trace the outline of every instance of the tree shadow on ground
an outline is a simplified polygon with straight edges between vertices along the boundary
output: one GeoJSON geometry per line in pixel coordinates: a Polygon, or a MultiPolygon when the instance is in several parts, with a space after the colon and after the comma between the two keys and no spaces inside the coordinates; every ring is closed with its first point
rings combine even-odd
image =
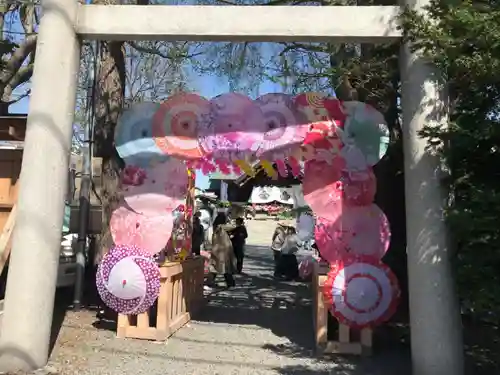
{"type": "Polygon", "coordinates": [[[267,344],[262,347],[281,356],[296,358],[313,358],[329,363],[329,369],[324,372],[318,371],[317,367],[311,368],[307,366],[285,366],[274,369],[281,374],[331,374],[374,375],[409,374],[409,352],[405,325],[390,325],[377,332],[374,345],[376,350],[371,358],[359,358],[351,356],[329,356],[319,355],[315,349],[313,333],[312,302],[312,294],[309,283],[280,281],[272,277],[272,260],[265,247],[253,247],[246,255],[244,270],[246,274],[237,278],[237,287],[228,291],[222,290],[207,295],[208,302],[197,321],[242,325],[255,325],[271,331],[274,335],[286,338],[288,342],[280,345],[267,344]],[[331,369],[332,363],[335,364],[335,371],[331,369]]]}

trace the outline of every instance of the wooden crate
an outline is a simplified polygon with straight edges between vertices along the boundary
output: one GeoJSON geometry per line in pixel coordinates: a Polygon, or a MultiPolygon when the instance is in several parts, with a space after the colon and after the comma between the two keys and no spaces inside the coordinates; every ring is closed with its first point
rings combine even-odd
{"type": "Polygon", "coordinates": [[[327,278],[328,269],[328,265],[323,263],[315,263],[314,268],[312,284],[313,302],[313,322],[316,351],[320,353],[354,354],[355,355],[370,355],[372,348],[372,330],[368,328],[363,329],[359,331],[352,330],[347,326],[339,323],[337,339],[333,341],[328,339],[328,320],[329,314],[328,309],[325,305],[323,297],[322,288],[327,278]]]}
{"type": "Polygon", "coordinates": [[[161,279],[160,292],[156,307],[145,313],[137,315],[127,315],[119,314],[117,326],[117,338],[132,338],[161,341],[165,340],[180,328],[185,325],[202,306],[204,301],[203,292],[204,260],[200,256],[180,262],[167,262],[160,267],[161,279]],[[156,310],[156,320],[154,316],[156,310]]]}

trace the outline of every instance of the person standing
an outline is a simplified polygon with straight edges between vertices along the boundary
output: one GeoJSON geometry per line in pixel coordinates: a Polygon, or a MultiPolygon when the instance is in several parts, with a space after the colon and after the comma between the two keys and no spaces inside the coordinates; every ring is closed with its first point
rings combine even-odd
{"type": "Polygon", "coordinates": [[[221,218],[218,225],[214,225],[214,231],[212,239],[212,247],[210,253],[209,268],[209,272],[207,279],[208,288],[215,286],[215,279],[218,274],[223,274],[226,284],[228,288],[236,286],[233,275],[236,269],[236,260],[231,240],[224,227],[225,221],[222,222],[222,218],[221,218]]]}
{"type": "Polygon", "coordinates": [[[199,210],[200,216],[199,214],[199,218],[204,231],[203,246],[204,250],[207,250],[210,240],[211,229],[212,221],[212,216],[210,212],[209,212],[207,208],[204,207],[199,210]]]}
{"type": "Polygon", "coordinates": [[[196,213],[193,218],[192,238],[192,253],[196,255],[200,255],[201,247],[204,237],[204,230],[200,220],[200,212],[196,212],[196,213]]]}
{"type": "Polygon", "coordinates": [[[236,218],[236,227],[230,231],[230,235],[236,259],[236,269],[238,274],[241,274],[242,272],[244,257],[246,240],[248,236],[247,230],[243,218],[236,218]]]}

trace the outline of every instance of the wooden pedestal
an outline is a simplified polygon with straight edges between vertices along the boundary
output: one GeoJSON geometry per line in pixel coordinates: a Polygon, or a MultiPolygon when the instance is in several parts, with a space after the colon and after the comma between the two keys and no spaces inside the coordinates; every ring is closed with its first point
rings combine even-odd
{"type": "Polygon", "coordinates": [[[328,270],[328,265],[321,263],[315,263],[312,282],[313,304],[313,319],[315,342],[317,353],[332,353],[362,355],[370,355],[372,348],[372,330],[368,328],[357,331],[352,330],[347,326],[339,323],[338,330],[337,339],[332,341],[328,339],[328,318],[329,314],[327,306],[325,306],[323,298],[322,287],[326,281],[328,270]]]}
{"type": "Polygon", "coordinates": [[[149,312],[136,315],[127,315],[119,314],[117,328],[117,338],[132,338],[161,341],[165,340],[188,322],[191,318],[203,305],[204,299],[203,294],[204,260],[200,256],[180,262],[167,262],[160,267],[161,279],[160,292],[156,309],[152,308],[149,312]],[[155,309],[156,311],[156,320],[153,315],[155,309]]]}

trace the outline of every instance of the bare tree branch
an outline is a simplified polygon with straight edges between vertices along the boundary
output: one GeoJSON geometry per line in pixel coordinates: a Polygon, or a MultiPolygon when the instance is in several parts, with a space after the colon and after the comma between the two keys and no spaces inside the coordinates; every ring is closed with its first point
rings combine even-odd
{"type": "Polygon", "coordinates": [[[170,53],[172,49],[168,49],[166,53],[162,51],[158,48],[153,48],[145,46],[133,41],[128,41],[127,44],[139,52],[156,55],[163,58],[168,59],[187,59],[195,57],[200,55],[203,53],[185,54],[176,54],[170,53]]]}
{"type": "Polygon", "coordinates": [[[3,93],[6,87],[20,68],[28,56],[34,51],[36,46],[37,36],[35,35],[29,35],[24,41],[14,52],[11,57],[7,60],[3,69],[0,73],[0,93],[3,93]]]}
{"type": "Polygon", "coordinates": [[[2,94],[2,101],[9,102],[11,98],[13,92],[16,88],[29,81],[33,73],[34,63],[29,64],[21,67],[16,73],[5,87],[2,94]]]}

